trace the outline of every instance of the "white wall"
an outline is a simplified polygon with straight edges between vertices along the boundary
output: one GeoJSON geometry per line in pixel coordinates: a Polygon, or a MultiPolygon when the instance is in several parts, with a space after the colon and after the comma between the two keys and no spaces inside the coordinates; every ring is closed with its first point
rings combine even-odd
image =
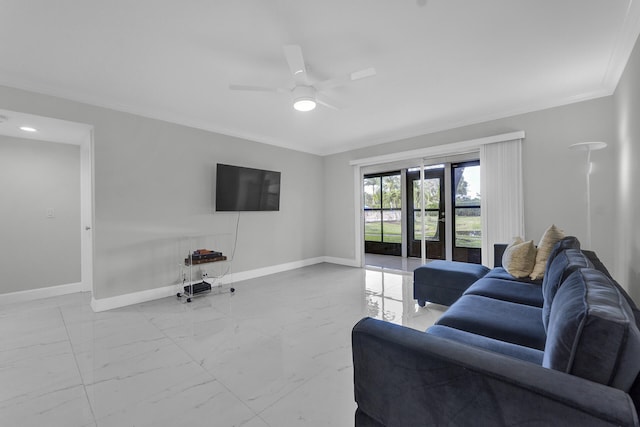
{"type": "Polygon", "coordinates": [[[320,157],[98,107],[6,87],[0,87],[0,108],[94,125],[95,220],[94,225],[95,262],[94,267],[94,298],[101,299],[175,284],[179,275],[177,264],[186,254],[177,249],[179,236],[190,234],[221,234],[227,249],[235,230],[237,215],[225,213],[213,214],[213,198],[215,166],[218,162],[279,171],[283,174],[280,212],[243,213],[241,217],[235,259],[232,265],[233,273],[315,258],[323,256],[323,169],[320,157]]]}
{"type": "Polygon", "coordinates": [[[616,248],[616,258],[615,273],[619,281],[628,287],[630,293],[636,302],[640,302],[640,190],[639,186],[640,180],[640,112],[640,43],[636,42],[636,45],[614,95],[616,111],[617,151],[617,172],[618,179],[617,196],[617,215],[611,219],[607,229],[615,236],[616,248]]]}
{"type": "MultiPolygon", "coordinates": [[[[325,252],[328,256],[351,258],[355,257],[354,238],[354,199],[353,172],[349,164],[350,160],[437,145],[462,141],[520,130],[525,131],[526,137],[523,146],[525,225],[526,238],[538,241],[546,228],[553,223],[564,229],[566,233],[585,240],[586,234],[586,223],[585,160],[584,153],[572,151],[567,148],[571,143],[587,141],[615,141],[613,97],[607,97],[464,127],[325,157],[325,169],[327,202],[325,206],[326,218],[325,252]]],[[[606,265],[614,265],[614,245],[610,234],[611,220],[615,215],[616,162],[615,148],[594,153],[592,159],[595,165],[591,180],[592,194],[593,247],[606,265]]]]}
{"type": "Polygon", "coordinates": [[[0,136],[0,237],[0,269],[2,276],[0,283],[0,294],[80,282],[80,147],[75,145],[55,143],[0,136]],[[46,214],[49,208],[54,208],[54,218],[48,218],[46,214]]]}

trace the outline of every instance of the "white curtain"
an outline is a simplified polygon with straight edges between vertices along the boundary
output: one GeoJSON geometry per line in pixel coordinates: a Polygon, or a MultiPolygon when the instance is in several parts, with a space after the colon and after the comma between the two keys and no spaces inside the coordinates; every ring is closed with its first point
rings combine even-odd
{"type": "Polygon", "coordinates": [[[516,140],[486,144],[480,147],[481,191],[482,198],[481,207],[482,229],[482,263],[489,267],[494,267],[494,243],[509,243],[513,237],[518,236],[524,237],[524,216],[521,138],[516,140]]]}

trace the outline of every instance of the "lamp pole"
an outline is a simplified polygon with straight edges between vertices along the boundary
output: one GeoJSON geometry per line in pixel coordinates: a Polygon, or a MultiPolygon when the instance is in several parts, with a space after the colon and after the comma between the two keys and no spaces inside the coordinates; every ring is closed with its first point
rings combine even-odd
{"type": "Polygon", "coordinates": [[[591,209],[590,175],[592,171],[591,152],[594,151],[603,149],[607,147],[607,143],[594,141],[595,142],[582,142],[573,144],[569,146],[569,149],[583,151],[587,151],[585,172],[586,180],[586,202],[587,206],[586,219],[587,224],[586,245],[587,249],[592,249],[592,242],[591,209]]]}

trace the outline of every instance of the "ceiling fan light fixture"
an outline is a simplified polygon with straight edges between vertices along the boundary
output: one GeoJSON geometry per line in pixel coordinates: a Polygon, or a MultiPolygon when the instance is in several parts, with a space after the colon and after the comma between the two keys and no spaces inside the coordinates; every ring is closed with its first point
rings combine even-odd
{"type": "Polygon", "coordinates": [[[310,111],[316,108],[316,103],[314,99],[310,98],[299,98],[294,101],[293,107],[298,111],[305,112],[310,111]]]}
{"type": "Polygon", "coordinates": [[[313,88],[308,86],[297,86],[293,91],[293,95],[294,101],[293,106],[295,110],[303,112],[311,111],[316,108],[315,92],[313,88]]]}

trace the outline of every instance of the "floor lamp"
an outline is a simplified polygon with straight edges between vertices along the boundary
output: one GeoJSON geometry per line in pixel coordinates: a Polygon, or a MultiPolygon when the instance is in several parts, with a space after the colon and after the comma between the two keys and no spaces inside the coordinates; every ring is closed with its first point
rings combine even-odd
{"type": "Polygon", "coordinates": [[[591,244],[591,206],[590,175],[592,170],[591,153],[593,151],[604,149],[608,144],[604,142],[581,142],[570,145],[568,149],[583,151],[587,152],[585,173],[586,177],[587,210],[587,231],[586,246],[588,249],[592,249],[591,244]]]}

